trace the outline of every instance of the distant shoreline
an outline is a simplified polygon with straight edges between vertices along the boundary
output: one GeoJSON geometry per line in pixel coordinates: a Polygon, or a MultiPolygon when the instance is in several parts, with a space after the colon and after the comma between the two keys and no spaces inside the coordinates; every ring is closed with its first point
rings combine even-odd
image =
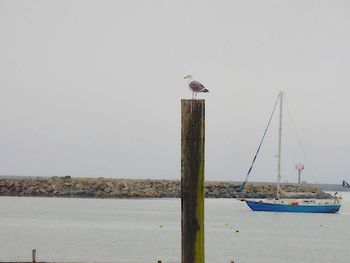
{"type": "MultiPolygon", "coordinates": [[[[130,179],[94,178],[71,178],[70,176],[60,177],[18,177],[2,176],[0,179],[0,196],[30,196],[53,197],[71,197],[94,198],[181,198],[181,182],[177,180],[130,179]]],[[[284,197],[301,198],[331,198],[331,195],[322,191],[347,191],[347,188],[340,190],[332,185],[283,184],[284,197]]],[[[240,182],[220,182],[206,181],[205,186],[206,198],[236,198],[240,182]]],[[[276,191],[276,183],[265,183],[253,182],[247,184],[244,190],[243,197],[250,198],[274,198],[276,191]]]]}

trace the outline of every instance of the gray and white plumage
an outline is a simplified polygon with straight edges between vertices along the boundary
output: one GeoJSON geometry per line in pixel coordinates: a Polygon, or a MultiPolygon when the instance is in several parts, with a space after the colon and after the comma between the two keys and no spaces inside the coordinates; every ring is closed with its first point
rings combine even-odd
{"type": "Polygon", "coordinates": [[[193,79],[192,75],[188,75],[183,78],[188,81],[188,85],[189,87],[192,91],[192,99],[195,98],[197,98],[197,93],[201,92],[206,93],[210,91],[204,87],[204,85],[199,82],[195,80],[191,80],[193,79]]]}

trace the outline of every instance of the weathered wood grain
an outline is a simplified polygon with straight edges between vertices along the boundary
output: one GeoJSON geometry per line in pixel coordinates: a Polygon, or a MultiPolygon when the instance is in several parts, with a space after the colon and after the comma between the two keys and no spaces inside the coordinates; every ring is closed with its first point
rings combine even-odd
{"type": "Polygon", "coordinates": [[[182,230],[182,263],[204,263],[204,199],[205,195],[204,188],[204,155],[205,133],[205,100],[182,100],[181,105],[181,192],[182,230]]]}

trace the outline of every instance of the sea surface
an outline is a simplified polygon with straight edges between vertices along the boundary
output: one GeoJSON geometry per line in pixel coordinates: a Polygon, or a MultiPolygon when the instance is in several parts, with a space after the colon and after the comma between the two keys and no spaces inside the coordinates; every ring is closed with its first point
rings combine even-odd
{"type": "MultiPolygon", "coordinates": [[[[136,200],[110,199],[0,197],[0,261],[30,261],[32,248],[37,250],[37,261],[66,261],[146,263],[157,262],[158,258],[165,262],[181,262],[181,199],[140,199],[136,200]]],[[[205,199],[205,223],[206,263],[229,263],[233,261],[237,263],[266,263],[289,262],[293,263],[350,262],[350,193],[342,193],[343,199],[341,211],[337,214],[309,214],[258,212],[252,212],[245,203],[232,199],[205,199]]]]}

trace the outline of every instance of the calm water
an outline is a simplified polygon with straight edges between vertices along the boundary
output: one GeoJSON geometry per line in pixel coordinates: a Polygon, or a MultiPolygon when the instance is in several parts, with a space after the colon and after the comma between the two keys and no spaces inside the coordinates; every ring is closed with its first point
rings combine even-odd
{"type": "MultiPolygon", "coordinates": [[[[138,263],[155,262],[158,258],[166,262],[180,262],[180,245],[181,241],[180,226],[180,199],[132,200],[73,199],[55,198],[36,198],[0,197],[0,261],[12,260],[31,260],[31,249],[37,248],[37,260],[64,261],[112,262],[133,262],[138,263]]],[[[251,212],[244,203],[230,199],[206,199],[206,262],[215,263],[235,261],[239,263],[250,262],[268,263],[281,262],[318,262],[350,262],[350,193],[343,193],[343,205],[340,214],[303,214],[251,212]]]]}

